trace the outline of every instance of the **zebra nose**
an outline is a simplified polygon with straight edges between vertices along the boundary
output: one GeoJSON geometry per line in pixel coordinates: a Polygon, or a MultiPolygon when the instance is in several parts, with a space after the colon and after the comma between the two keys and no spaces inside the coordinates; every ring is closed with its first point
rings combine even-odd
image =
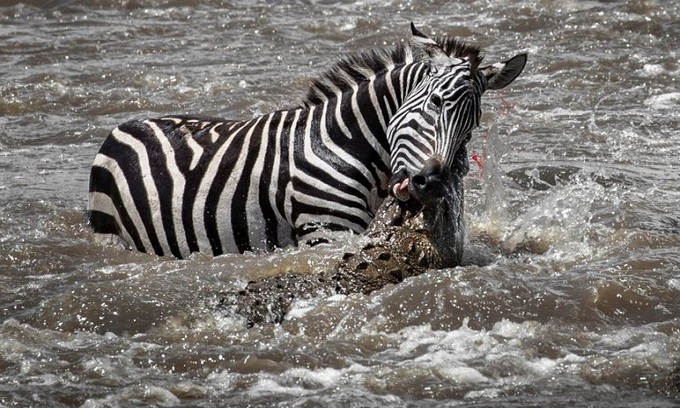
{"type": "Polygon", "coordinates": [[[409,188],[411,195],[422,204],[426,205],[441,198],[446,195],[447,187],[449,180],[448,173],[445,166],[440,159],[436,158],[427,161],[419,173],[411,177],[409,188]]]}
{"type": "Polygon", "coordinates": [[[421,203],[429,199],[438,198],[439,194],[437,194],[440,189],[441,181],[440,175],[435,173],[430,173],[428,174],[418,174],[412,177],[410,184],[413,190],[412,195],[421,203]]]}
{"type": "Polygon", "coordinates": [[[418,174],[412,177],[411,183],[414,189],[421,192],[426,190],[429,184],[430,184],[436,180],[436,176],[431,175],[418,174]]]}

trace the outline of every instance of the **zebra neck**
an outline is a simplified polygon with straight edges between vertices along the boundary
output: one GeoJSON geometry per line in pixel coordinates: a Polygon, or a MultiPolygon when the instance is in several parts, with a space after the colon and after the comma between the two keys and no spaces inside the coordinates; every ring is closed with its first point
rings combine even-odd
{"type": "Polygon", "coordinates": [[[329,134],[338,135],[343,135],[350,139],[364,138],[373,139],[388,152],[390,144],[387,138],[387,129],[395,113],[399,110],[409,94],[420,84],[427,71],[426,64],[419,62],[393,66],[392,68],[375,74],[349,88],[337,87],[331,91],[333,83],[327,83],[325,97],[322,102],[307,108],[321,111],[329,134]]]}

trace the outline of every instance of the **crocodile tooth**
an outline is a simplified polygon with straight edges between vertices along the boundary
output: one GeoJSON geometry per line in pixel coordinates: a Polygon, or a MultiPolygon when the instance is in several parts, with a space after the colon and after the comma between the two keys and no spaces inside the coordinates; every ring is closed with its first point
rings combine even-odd
{"type": "Polygon", "coordinates": [[[418,254],[417,264],[420,266],[425,267],[428,265],[428,260],[426,254],[423,252],[422,252],[418,254]]]}

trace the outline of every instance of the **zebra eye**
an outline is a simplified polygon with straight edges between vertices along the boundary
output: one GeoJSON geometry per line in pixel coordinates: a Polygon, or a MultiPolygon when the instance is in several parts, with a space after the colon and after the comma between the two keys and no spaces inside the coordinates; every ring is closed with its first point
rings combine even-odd
{"type": "Polygon", "coordinates": [[[429,107],[431,110],[441,111],[442,106],[443,102],[442,98],[438,95],[434,94],[430,96],[429,107]]]}

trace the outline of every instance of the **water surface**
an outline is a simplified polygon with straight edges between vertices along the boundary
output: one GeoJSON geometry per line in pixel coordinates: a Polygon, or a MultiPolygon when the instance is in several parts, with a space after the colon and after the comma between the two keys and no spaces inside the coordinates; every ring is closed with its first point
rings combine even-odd
{"type": "Polygon", "coordinates": [[[680,350],[680,54],[680,3],[660,1],[332,1],[132,1],[128,0],[52,1],[3,2],[0,15],[0,406],[283,406],[668,407],[677,405],[680,350]],[[344,235],[334,247],[288,248],[268,255],[227,255],[213,259],[200,255],[181,261],[96,245],[84,219],[89,168],[101,142],[114,126],[129,119],[178,113],[195,113],[245,119],[298,103],[311,79],[342,55],[369,48],[389,46],[407,38],[409,21],[416,21],[427,34],[456,34],[484,47],[490,63],[527,50],[530,60],[522,76],[507,89],[486,95],[482,127],[476,133],[469,151],[485,161],[466,178],[468,234],[473,252],[481,244],[494,253],[493,264],[433,271],[372,294],[323,299],[295,311],[286,324],[245,329],[237,319],[221,315],[213,306],[216,293],[243,285],[246,280],[284,270],[321,271],[343,252],[359,246],[359,238],[344,235]]]}

